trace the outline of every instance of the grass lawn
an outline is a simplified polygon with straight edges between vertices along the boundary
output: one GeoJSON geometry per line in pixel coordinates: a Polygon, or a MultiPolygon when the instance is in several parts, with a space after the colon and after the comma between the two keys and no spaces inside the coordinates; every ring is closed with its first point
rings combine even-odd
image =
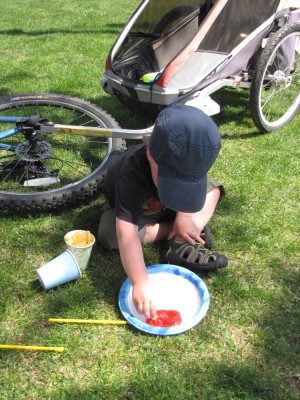
{"type": "MultiPolygon", "coordinates": [[[[141,400],[236,400],[297,400],[300,393],[300,353],[299,343],[300,321],[299,293],[300,279],[299,256],[299,139],[300,119],[299,114],[289,126],[270,134],[260,134],[252,123],[249,111],[248,91],[223,90],[214,96],[223,109],[214,119],[220,128],[223,141],[221,153],[211,172],[212,177],[224,183],[226,194],[210,224],[217,251],[225,253],[229,259],[229,266],[220,272],[200,275],[210,291],[211,304],[206,318],[198,326],[184,334],[172,337],[157,337],[145,335],[127,326],[71,325],[47,323],[48,317],[63,318],[121,319],[117,302],[119,290],[126,277],[117,254],[105,252],[96,242],[88,268],[80,280],[47,292],[43,291],[35,277],[34,270],[64,250],[63,234],[74,229],[88,229],[96,235],[103,199],[102,195],[89,203],[58,213],[22,217],[1,215],[0,223],[0,343],[26,345],[65,346],[63,353],[0,350],[0,399],[141,400]]],[[[79,97],[97,104],[112,115],[123,128],[142,128],[151,122],[132,114],[113,97],[106,95],[100,87],[106,56],[120,31],[138,4],[137,0],[72,0],[46,2],[39,0],[7,0],[1,4],[0,23],[1,48],[0,67],[0,95],[23,92],[56,92],[79,97]]],[[[144,247],[147,266],[161,261],[161,245],[144,247]]]]}

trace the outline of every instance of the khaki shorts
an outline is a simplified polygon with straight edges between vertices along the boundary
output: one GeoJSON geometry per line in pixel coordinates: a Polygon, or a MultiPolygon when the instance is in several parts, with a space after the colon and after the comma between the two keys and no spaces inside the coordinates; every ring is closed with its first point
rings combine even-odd
{"type": "MultiPolygon", "coordinates": [[[[110,206],[107,201],[102,208],[103,212],[100,221],[98,229],[98,240],[101,245],[108,250],[118,249],[118,243],[116,231],[116,216],[115,209],[110,206]]],[[[164,212],[159,214],[159,216],[155,215],[151,216],[143,217],[139,220],[138,226],[138,230],[142,229],[146,224],[148,224],[170,220],[174,220],[177,212],[167,209],[164,212]]],[[[208,179],[207,192],[208,193],[218,186],[221,190],[221,195],[220,200],[224,192],[223,186],[216,181],[212,179],[208,179]]]]}

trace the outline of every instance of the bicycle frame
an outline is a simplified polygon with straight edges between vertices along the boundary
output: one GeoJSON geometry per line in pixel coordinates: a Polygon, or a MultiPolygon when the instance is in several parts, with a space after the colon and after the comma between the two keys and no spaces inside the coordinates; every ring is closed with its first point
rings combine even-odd
{"type": "Polygon", "coordinates": [[[57,134],[61,133],[65,134],[78,135],[94,136],[105,137],[139,140],[139,139],[143,140],[152,133],[153,127],[137,130],[126,129],[120,128],[113,128],[109,129],[107,128],[87,127],[68,125],[55,124],[54,126],[41,125],[41,130],[47,133],[52,133],[57,134]]]}
{"type": "MultiPolygon", "coordinates": [[[[50,125],[40,124],[39,128],[35,129],[38,131],[40,130],[46,133],[59,134],[81,135],[116,138],[128,139],[137,140],[143,140],[152,133],[153,126],[143,129],[136,130],[130,129],[114,128],[87,127],[70,125],[52,124],[50,125]]],[[[9,150],[14,151],[13,146],[1,143],[1,140],[23,132],[21,128],[11,128],[11,129],[0,131],[0,148],[9,150]]],[[[11,117],[0,117],[0,123],[18,123],[22,120],[24,123],[28,122],[29,118],[11,117]]]]}

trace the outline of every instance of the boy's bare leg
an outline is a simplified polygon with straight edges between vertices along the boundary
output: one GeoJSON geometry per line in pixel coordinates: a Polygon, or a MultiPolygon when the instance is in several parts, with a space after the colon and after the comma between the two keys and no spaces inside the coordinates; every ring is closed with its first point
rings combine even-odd
{"type": "Polygon", "coordinates": [[[162,222],[150,224],[145,225],[138,233],[138,235],[142,243],[155,243],[153,242],[159,241],[166,240],[172,229],[173,223],[173,221],[164,221],[162,222]]]}

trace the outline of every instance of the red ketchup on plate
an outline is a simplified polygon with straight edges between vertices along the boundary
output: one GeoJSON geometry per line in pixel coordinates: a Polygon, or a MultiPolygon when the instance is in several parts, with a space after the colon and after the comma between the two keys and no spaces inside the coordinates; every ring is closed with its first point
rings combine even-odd
{"type": "Polygon", "coordinates": [[[156,313],[156,317],[152,318],[147,318],[146,321],[147,324],[158,327],[170,327],[181,324],[182,320],[181,316],[179,312],[175,310],[157,310],[156,313]]]}

